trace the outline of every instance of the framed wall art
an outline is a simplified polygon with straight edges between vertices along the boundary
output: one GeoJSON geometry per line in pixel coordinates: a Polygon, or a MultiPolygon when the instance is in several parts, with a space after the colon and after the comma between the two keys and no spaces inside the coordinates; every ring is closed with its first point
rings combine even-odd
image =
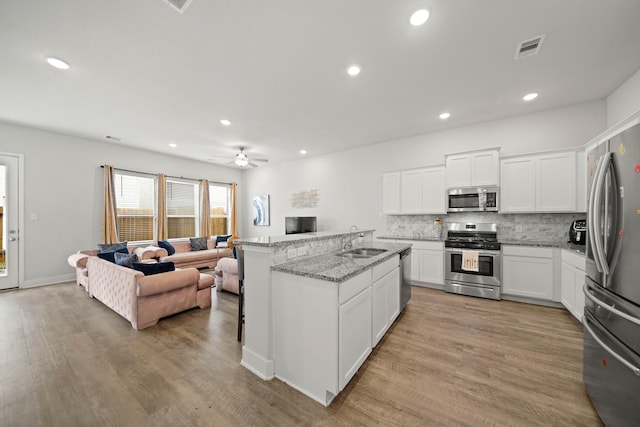
{"type": "Polygon", "coordinates": [[[253,221],[254,226],[270,226],[269,203],[269,195],[259,195],[253,197],[252,203],[253,209],[254,214],[253,221]]]}

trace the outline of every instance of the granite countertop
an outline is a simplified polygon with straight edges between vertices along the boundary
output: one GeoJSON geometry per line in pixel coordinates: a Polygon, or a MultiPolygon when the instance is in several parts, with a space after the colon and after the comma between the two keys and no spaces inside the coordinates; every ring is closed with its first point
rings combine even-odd
{"type": "Polygon", "coordinates": [[[381,236],[375,236],[379,239],[396,240],[422,241],[444,241],[444,239],[437,237],[418,235],[385,235],[381,236]]]}
{"type": "MultiPolygon", "coordinates": [[[[240,239],[236,239],[231,242],[235,245],[241,245],[267,247],[285,246],[294,243],[334,238],[337,237],[350,234],[351,233],[343,231],[341,232],[332,232],[326,231],[324,232],[303,233],[278,236],[269,236],[240,239]]],[[[374,232],[374,229],[367,229],[363,230],[357,230],[352,233],[353,234],[374,232]]]]}
{"type": "Polygon", "coordinates": [[[355,246],[352,249],[363,248],[369,248],[384,249],[387,251],[370,258],[351,258],[338,256],[342,251],[334,252],[276,265],[271,267],[272,271],[276,271],[337,283],[345,281],[363,272],[369,268],[388,259],[411,246],[407,244],[373,242],[355,246]]]}
{"type": "Polygon", "coordinates": [[[500,242],[502,245],[515,246],[522,246],[545,247],[552,247],[570,250],[584,255],[586,247],[585,245],[579,245],[568,242],[546,241],[505,241],[501,240],[500,242]]]}

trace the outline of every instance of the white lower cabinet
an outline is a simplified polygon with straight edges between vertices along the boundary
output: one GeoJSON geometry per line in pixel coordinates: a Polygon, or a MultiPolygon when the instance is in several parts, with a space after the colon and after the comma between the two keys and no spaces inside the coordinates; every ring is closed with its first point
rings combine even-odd
{"type": "Polygon", "coordinates": [[[583,287],[585,280],[585,259],[583,255],[567,250],[562,250],[561,259],[562,259],[561,270],[561,302],[573,316],[580,321],[582,321],[585,301],[583,291],[583,287]]]}
{"type": "Polygon", "coordinates": [[[553,248],[547,248],[520,246],[503,246],[503,255],[502,259],[503,267],[502,294],[551,301],[555,300],[554,285],[554,271],[553,248]]]}
{"type": "Polygon", "coordinates": [[[363,363],[399,314],[400,294],[399,257],[397,255],[340,284],[276,271],[272,273],[273,317],[273,353],[275,376],[284,382],[324,405],[328,406],[333,399],[346,385],[363,363]]]}
{"type": "Polygon", "coordinates": [[[400,282],[399,269],[396,264],[392,271],[388,272],[381,278],[373,281],[372,288],[372,323],[373,331],[372,335],[373,347],[375,347],[384,335],[398,315],[400,302],[399,296],[400,292],[400,282]]]}
{"type": "Polygon", "coordinates": [[[339,342],[338,346],[339,352],[339,389],[342,390],[353,376],[371,352],[372,348],[371,336],[372,324],[372,289],[368,287],[351,299],[339,307],[339,342]]]}
{"type": "Polygon", "coordinates": [[[440,285],[444,285],[444,243],[440,241],[427,241],[405,240],[398,240],[398,242],[412,244],[411,261],[411,274],[410,276],[412,281],[440,285]]]}

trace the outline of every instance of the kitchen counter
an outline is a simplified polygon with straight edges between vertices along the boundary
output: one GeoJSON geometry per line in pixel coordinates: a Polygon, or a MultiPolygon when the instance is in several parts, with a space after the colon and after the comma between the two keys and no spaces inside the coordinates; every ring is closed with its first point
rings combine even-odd
{"type": "Polygon", "coordinates": [[[383,236],[375,236],[379,239],[391,240],[395,240],[418,241],[433,241],[440,242],[445,240],[443,238],[426,236],[406,235],[407,236],[395,235],[387,235],[383,236]]]}
{"type": "Polygon", "coordinates": [[[376,230],[370,229],[364,230],[356,230],[351,233],[343,231],[337,232],[320,232],[293,234],[278,236],[274,236],[258,237],[242,239],[233,239],[233,245],[241,245],[263,247],[272,247],[287,246],[294,243],[309,242],[313,241],[330,239],[351,234],[356,235],[360,233],[372,233],[376,230]]]}
{"type": "Polygon", "coordinates": [[[366,247],[367,248],[383,249],[387,251],[369,258],[353,258],[338,256],[344,251],[339,251],[311,257],[276,265],[271,267],[272,270],[331,282],[342,282],[355,276],[369,268],[386,260],[406,249],[411,247],[407,244],[393,243],[372,242],[361,245],[354,245],[353,249],[366,247]]]}
{"type": "Polygon", "coordinates": [[[585,245],[579,245],[568,242],[546,241],[504,241],[500,240],[501,245],[516,246],[544,247],[550,247],[571,250],[584,255],[586,247],[585,245]]]}

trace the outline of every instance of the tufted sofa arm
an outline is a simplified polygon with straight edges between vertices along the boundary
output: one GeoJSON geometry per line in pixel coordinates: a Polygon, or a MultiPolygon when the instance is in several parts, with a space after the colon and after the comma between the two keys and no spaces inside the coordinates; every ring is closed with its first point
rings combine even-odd
{"type": "Polygon", "coordinates": [[[196,287],[200,278],[200,273],[195,269],[184,269],[147,276],[138,278],[137,283],[136,293],[138,297],[143,297],[155,295],[191,286],[196,287]]]}
{"type": "Polygon", "coordinates": [[[80,253],[76,253],[71,255],[68,257],[68,262],[71,267],[76,268],[86,268],[87,260],[90,256],[85,254],[80,253]]]}

